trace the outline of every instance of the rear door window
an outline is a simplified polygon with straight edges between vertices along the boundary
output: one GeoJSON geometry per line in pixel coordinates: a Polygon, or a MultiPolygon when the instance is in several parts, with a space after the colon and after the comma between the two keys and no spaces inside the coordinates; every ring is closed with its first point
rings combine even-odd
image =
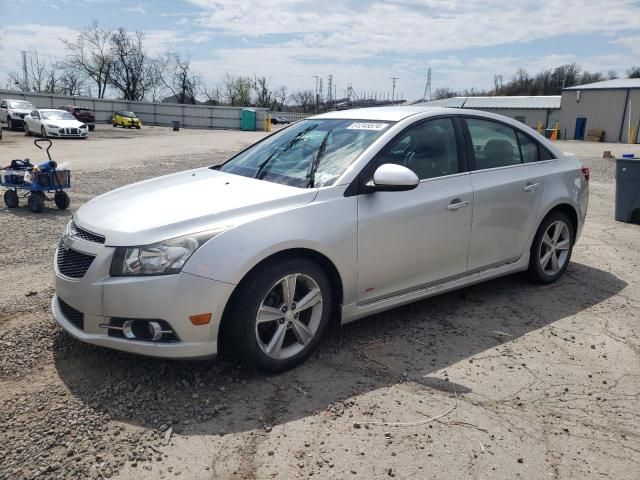
{"type": "Polygon", "coordinates": [[[538,144],[528,136],[523,133],[518,131],[517,134],[521,150],[523,163],[530,163],[538,161],[538,144]]]}
{"type": "Polygon", "coordinates": [[[475,160],[475,169],[478,170],[508,166],[515,165],[522,163],[519,146],[515,131],[512,127],[499,123],[487,120],[472,118],[467,118],[466,121],[471,138],[475,160]]]}

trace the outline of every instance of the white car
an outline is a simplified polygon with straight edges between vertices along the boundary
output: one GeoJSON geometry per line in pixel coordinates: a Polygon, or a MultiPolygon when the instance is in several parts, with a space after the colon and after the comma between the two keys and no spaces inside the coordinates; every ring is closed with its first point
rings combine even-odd
{"type": "Polygon", "coordinates": [[[55,294],[52,305],[54,318],[72,335],[85,342],[140,354],[172,358],[207,357],[225,348],[247,363],[268,371],[282,371],[301,362],[313,352],[331,322],[347,322],[440,293],[523,270],[537,283],[552,283],[561,277],[569,264],[572,249],[581,232],[587,211],[589,171],[577,159],[518,121],[485,112],[427,107],[387,107],[331,112],[294,123],[237,154],[222,165],[181,172],[117,189],[91,200],[76,211],[59,244],[55,261],[55,294]]]}
{"type": "Polygon", "coordinates": [[[3,123],[7,124],[9,130],[12,130],[16,128],[22,127],[25,116],[29,114],[34,108],[32,103],[24,100],[8,99],[0,99],[0,128],[3,123]]]}
{"type": "Polygon", "coordinates": [[[27,136],[34,134],[39,135],[45,138],[50,137],[56,138],[60,137],[87,138],[89,130],[87,125],[77,120],[73,115],[66,111],[54,109],[38,109],[30,112],[24,119],[24,131],[27,136]]]}

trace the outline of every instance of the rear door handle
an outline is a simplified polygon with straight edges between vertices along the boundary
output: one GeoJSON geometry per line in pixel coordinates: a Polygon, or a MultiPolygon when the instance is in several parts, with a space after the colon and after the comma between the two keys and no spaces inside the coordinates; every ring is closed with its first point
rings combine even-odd
{"type": "Polygon", "coordinates": [[[523,188],[524,191],[529,192],[535,192],[539,186],[539,183],[527,183],[523,188]]]}
{"type": "Polygon", "coordinates": [[[446,207],[448,210],[455,211],[465,207],[468,206],[469,202],[467,201],[462,201],[459,199],[453,199],[450,204],[446,207]]]}

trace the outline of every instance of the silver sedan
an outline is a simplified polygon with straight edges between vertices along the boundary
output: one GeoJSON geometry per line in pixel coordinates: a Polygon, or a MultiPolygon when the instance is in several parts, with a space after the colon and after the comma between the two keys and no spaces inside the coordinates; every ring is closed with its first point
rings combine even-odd
{"type": "Polygon", "coordinates": [[[552,283],[566,271],[587,212],[589,173],[574,156],[560,152],[555,145],[521,123],[498,115],[469,110],[416,107],[392,107],[332,112],[297,122],[241,152],[221,165],[178,173],[122,188],[93,199],[76,211],[59,244],[55,261],[56,294],[52,305],[55,318],[71,335],[89,343],[146,355],[177,358],[210,357],[223,350],[262,370],[281,371],[299,364],[313,352],[332,321],[345,323],[397,306],[513,272],[525,271],[534,282],[552,283]]]}

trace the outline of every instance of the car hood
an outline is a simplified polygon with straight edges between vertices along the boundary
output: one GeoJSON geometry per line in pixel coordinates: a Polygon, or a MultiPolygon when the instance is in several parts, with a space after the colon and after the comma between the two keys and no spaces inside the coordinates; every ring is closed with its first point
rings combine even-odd
{"type": "Polygon", "coordinates": [[[46,125],[55,125],[62,128],[78,128],[85,123],[74,119],[72,120],[46,119],[42,119],[42,123],[46,125]]]}
{"type": "Polygon", "coordinates": [[[105,245],[124,246],[146,245],[183,235],[224,227],[232,227],[255,218],[309,203],[318,195],[316,189],[303,189],[225,173],[207,168],[202,168],[148,180],[117,189],[95,198],[81,207],[74,216],[76,224],[80,227],[106,237],[105,245]]]}
{"type": "Polygon", "coordinates": [[[21,109],[9,108],[8,111],[14,114],[30,114],[33,109],[29,110],[30,109],[21,109]]]}

